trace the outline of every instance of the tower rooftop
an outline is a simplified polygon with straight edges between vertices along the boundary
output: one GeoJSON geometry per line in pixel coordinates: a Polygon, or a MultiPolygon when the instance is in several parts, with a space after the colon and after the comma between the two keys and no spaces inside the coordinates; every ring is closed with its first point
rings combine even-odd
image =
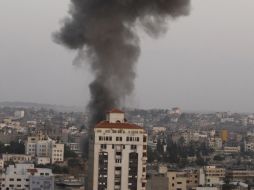
{"type": "Polygon", "coordinates": [[[113,109],[107,112],[108,113],[120,113],[124,114],[124,112],[118,109],[114,108],[113,109]]]}
{"type": "Polygon", "coordinates": [[[144,129],[144,128],[135,124],[125,123],[127,122],[123,123],[111,123],[108,121],[102,121],[98,123],[95,127],[96,128],[103,128],[118,129],[144,129]]]}

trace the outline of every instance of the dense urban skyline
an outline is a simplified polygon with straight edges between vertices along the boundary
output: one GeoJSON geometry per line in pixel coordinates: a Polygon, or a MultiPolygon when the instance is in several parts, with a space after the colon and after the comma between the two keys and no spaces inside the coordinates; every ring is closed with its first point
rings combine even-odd
{"type": "MultiPolygon", "coordinates": [[[[254,3],[250,0],[237,1],[223,0],[193,0],[192,5],[192,12],[190,16],[182,18],[170,24],[168,33],[162,38],[157,40],[150,39],[142,33],[142,51],[137,70],[136,88],[133,97],[126,101],[127,105],[135,107],[148,108],[161,107],[166,108],[176,106],[189,110],[227,110],[249,112],[254,112],[254,106],[252,102],[252,97],[254,90],[252,86],[254,65],[252,63],[254,59],[253,55],[254,43],[252,36],[254,32],[253,15],[253,9],[254,3]]],[[[0,49],[0,86],[1,90],[0,101],[23,101],[70,105],[81,105],[85,106],[89,98],[88,85],[92,79],[88,66],[77,68],[71,64],[75,56],[74,52],[65,49],[55,44],[52,40],[52,33],[58,29],[60,20],[64,18],[68,9],[69,1],[65,0],[60,2],[47,0],[38,2],[30,0],[23,2],[14,2],[14,0],[2,0],[0,4],[0,20],[1,24],[0,49]]]]}

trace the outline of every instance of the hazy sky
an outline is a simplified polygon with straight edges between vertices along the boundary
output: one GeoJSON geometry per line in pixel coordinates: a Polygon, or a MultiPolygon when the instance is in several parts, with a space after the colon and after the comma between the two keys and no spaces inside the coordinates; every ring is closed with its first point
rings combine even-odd
{"type": "MultiPolygon", "coordinates": [[[[126,102],[127,106],[142,108],[170,108],[177,105],[185,110],[213,110],[254,112],[254,0],[193,0],[191,16],[183,17],[173,22],[169,22],[169,30],[166,35],[158,39],[151,39],[144,33],[140,31],[142,52],[137,68],[136,90],[126,102]]],[[[52,39],[52,33],[58,30],[61,21],[67,14],[69,0],[0,0],[0,101],[23,101],[56,104],[85,106],[89,98],[88,84],[92,79],[88,66],[78,68],[72,65],[75,53],[54,43],[52,39]]]]}

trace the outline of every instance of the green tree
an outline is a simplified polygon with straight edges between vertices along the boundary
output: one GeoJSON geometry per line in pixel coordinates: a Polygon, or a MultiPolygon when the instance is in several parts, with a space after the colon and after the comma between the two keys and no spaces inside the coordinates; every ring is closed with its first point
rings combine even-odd
{"type": "Polygon", "coordinates": [[[62,167],[58,165],[55,164],[51,166],[52,170],[53,173],[60,174],[65,174],[69,173],[69,171],[68,167],[64,166],[62,167]]]}
{"type": "Polygon", "coordinates": [[[4,153],[22,154],[26,153],[25,152],[25,146],[23,142],[11,141],[9,145],[4,145],[1,141],[0,144],[0,152],[1,154],[4,153]]]}
{"type": "Polygon", "coordinates": [[[16,142],[12,141],[10,144],[10,148],[9,146],[10,149],[8,153],[21,154],[25,154],[25,146],[23,142],[16,142]]]}
{"type": "Polygon", "coordinates": [[[80,167],[81,165],[79,160],[77,159],[69,159],[68,162],[68,166],[71,167],[80,167]]]}
{"type": "Polygon", "coordinates": [[[215,155],[213,159],[215,161],[221,161],[225,160],[225,157],[220,155],[215,155]]]}

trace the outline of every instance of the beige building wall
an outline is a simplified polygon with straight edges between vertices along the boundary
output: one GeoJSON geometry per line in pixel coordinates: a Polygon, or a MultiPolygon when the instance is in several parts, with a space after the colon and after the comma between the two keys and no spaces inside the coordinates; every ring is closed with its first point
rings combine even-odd
{"type": "Polygon", "coordinates": [[[92,132],[91,141],[90,140],[89,160],[88,189],[93,190],[99,189],[99,187],[104,185],[107,190],[117,190],[130,189],[129,184],[135,184],[130,182],[130,175],[136,176],[135,180],[137,181],[136,188],[139,190],[146,190],[146,172],[147,150],[147,134],[143,128],[132,124],[126,123],[124,120],[124,113],[119,111],[116,113],[109,113],[107,116],[107,120],[97,125],[92,132]],[[130,174],[131,169],[130,169],[133,164],[137,167],[133,172],[136,174],[130,174]],[[130,157],[131,155],[135,156],[134,160],[130,157]]]}

